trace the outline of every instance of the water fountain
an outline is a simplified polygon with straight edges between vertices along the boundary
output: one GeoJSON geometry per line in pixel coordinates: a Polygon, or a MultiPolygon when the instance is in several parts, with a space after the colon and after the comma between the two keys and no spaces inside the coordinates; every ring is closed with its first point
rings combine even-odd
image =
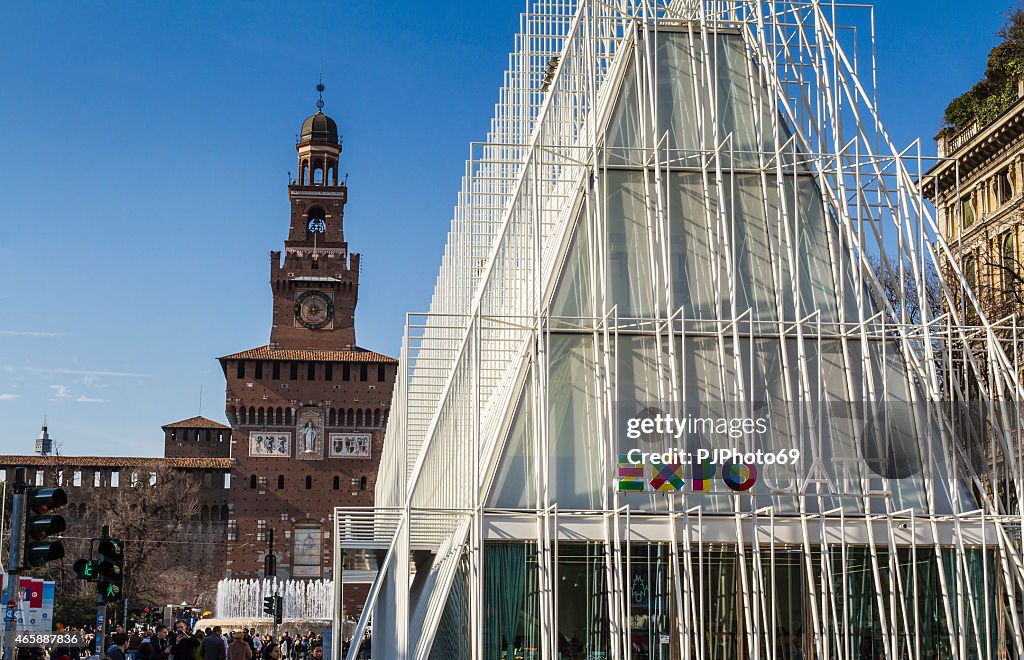
{"type": "Polygon", "coordinates": [[[333,615],[333,579],[301,580],[279,580],[275,578],[262,579],[224,579],[218,582],[216,605],[216,619],[244,620],[272,619],[263,612],[264,597],[275,595],[282,596],[283,619],[295,621],[329,623],[333,615]]]}

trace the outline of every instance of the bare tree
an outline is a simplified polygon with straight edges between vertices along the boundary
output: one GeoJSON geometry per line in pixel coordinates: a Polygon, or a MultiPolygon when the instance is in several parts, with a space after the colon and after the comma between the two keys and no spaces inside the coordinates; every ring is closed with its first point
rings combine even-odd
{"type": "Polygon", "coordinates": [[[890,322],[899,323],[920,324],[924,319],[923,311],[927,310],[927,320],[931,321],[944,312],[944,303],[937,270],[930,262],[925,265],[923,272],[916,271],[910,262],[893,262],[883,263],[879,257],[869,257],[868,261],[875,276],[881,286],[881,295],[892,311],[888,316],[890,322]]]}
{"type": "Polygon", "coordinates": [[[122,481],[117,488],[90,489],[87,505],[96,526],[109,525],[111,536],[124,540],[125,562],[124,593],[135,601],[156,603],[179,602],[181,582],[192,585],[198,581],[196,571],[181,566],[180,554],[189,522],[197,514],[199,506],[199,482],[193,475],[183,470],[172,468],[159,461],[133,469],[129,475],[120,474],[122,481]],[[182,575],[172,575],[176,569],[185,569],[182,575]]]}

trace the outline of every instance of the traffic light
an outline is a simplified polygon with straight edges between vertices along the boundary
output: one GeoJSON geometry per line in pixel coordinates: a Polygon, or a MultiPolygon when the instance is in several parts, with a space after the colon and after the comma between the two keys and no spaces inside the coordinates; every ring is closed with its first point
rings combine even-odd
{"type": "Polygon", "coordinates": [[[50,561],[64,558],[64,547],[60,541],[48,540],[51,536],[64,532],[67,525],[63,516],[48,513],[54,509],[67,504],[67,494],[62,488],[27,488],[26,493],[26,501],[28,510],[25,520],[24,534],[25,538],[24,563],[25,567],[39,567],[50,561]]]}
{"type": "Polygon", "coordinates": [[[73,568],[76,575],[76,579],[88,581],[98,581],[97,566],[97,562],[90,559],[79,559],[74,563],[73,568]]]}
{"type": "Polygon", "coordinates": [[[98,576],[97,591],[105,603],[120,601],[122,596],[124,554],[122,541],[110,538],[102,538],[98,545],[99,560],[96,564],[95,571],[98,576]]]}
{"type": "Polygon", "coordinates": [[[283,598],[278,595],[264,596],[264,605],[263,612],[274,617],[275,623],[281,624],[282,620],[283,608],[283,598]]]}

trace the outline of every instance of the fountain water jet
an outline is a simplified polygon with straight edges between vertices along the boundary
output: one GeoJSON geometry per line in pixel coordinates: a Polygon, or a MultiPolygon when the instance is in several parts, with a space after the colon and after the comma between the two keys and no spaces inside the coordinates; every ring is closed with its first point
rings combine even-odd
{"type": "Polygon", "coordinates": [[[279,580],[275,578],[266,579],[224,579],[218,582],[216,605],[216,617],[226,619],[250,619],[271,618],[263,612],[264,597],[274,595],[281,595],[283,600],[283,618],[290,619],[329,621],[333,616],[333,579],[303,580],[279,580]]]}

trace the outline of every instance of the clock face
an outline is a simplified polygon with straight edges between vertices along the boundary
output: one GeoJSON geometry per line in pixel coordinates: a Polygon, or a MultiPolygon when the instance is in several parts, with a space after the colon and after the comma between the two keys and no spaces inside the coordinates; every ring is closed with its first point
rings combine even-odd
{"type": "Polygon", "coordinates": [[[326,229],[325,220],[322,218],[313,218],[309,220],[308,227],[308,231],[314,234],[318,233],[320,234],[324,234],[326,229]]]}
{"type": "Polygon", "coordinates": [[[333,302],[325,293],[317,291],[307,291],[302,293],[297,297],[295,305],[295,315],[298,322],[305,327],[311,329],[320,329],[330,323],[333,317],[333,302]]]}

